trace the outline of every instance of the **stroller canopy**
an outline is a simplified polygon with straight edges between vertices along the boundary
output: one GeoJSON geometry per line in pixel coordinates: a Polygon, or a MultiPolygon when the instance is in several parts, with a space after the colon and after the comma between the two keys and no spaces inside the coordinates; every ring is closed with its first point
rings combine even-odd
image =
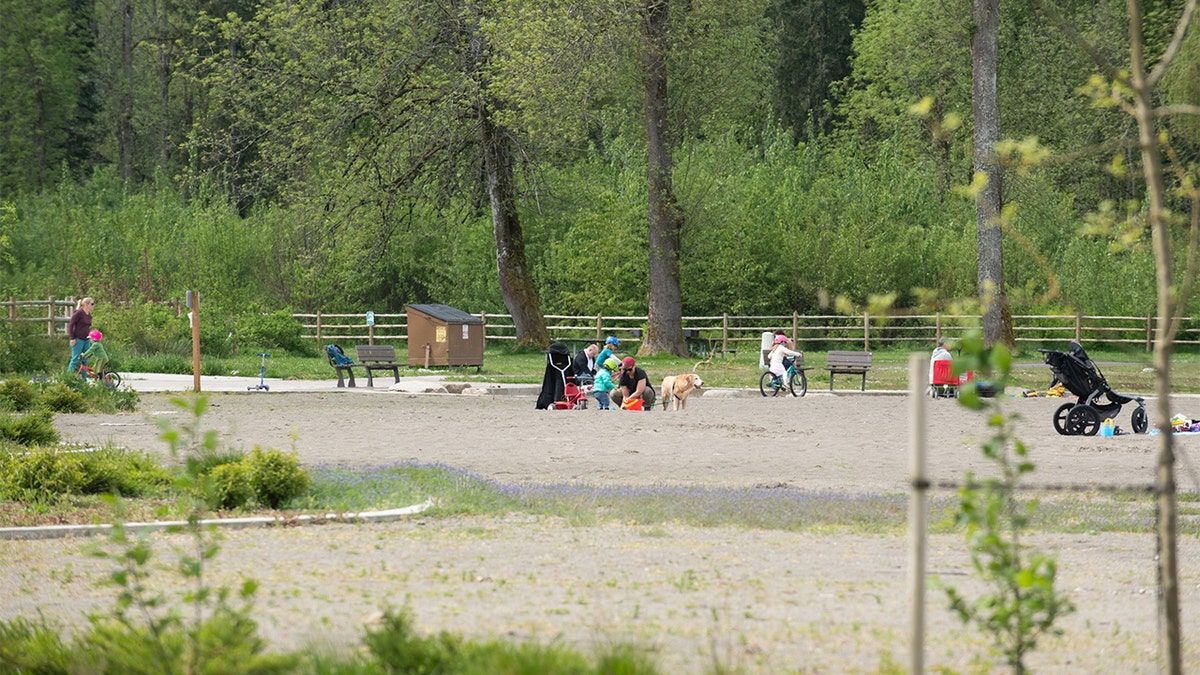
{"type": "Polygon", "coordinates": [[[551,343],[548,348],[546,355],[547,363],[544,374],[542,387],[537,400],[536,409],[540,410],[552,408],[555,402],[564,398],[567,371],[571,369],[572,364],[569,349],[566,345],[559,343],[551,343]]]}

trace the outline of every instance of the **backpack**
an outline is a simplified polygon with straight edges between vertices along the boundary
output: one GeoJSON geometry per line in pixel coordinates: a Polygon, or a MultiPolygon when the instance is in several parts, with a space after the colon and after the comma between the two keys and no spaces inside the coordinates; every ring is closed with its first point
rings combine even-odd
{"type": "Polygon", "coordinates": [[[349,365],[354,363],[344,352],[340,345],[334,344],[328,344],[325,348],[327,357],[334,366],[349,365]]]}

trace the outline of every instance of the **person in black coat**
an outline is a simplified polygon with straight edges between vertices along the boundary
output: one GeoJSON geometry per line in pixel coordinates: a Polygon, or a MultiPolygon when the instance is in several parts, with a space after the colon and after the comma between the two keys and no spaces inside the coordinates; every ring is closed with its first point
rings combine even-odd
{"type": "Polygon", "coordinates": [[[586,381],[590,381],[594,378],[596,371],[598,365],[596,361],[597,356],[600,350],[598,345],[593,343],[576,353],[572,361],[572,367],[576,380],[576,384],[582,384],[586,381]]]}

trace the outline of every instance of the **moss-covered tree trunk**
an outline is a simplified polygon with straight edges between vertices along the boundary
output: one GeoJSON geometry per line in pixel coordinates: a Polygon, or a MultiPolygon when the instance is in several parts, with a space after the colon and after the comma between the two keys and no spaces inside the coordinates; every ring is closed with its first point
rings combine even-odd
{"type": "Polygon", "coordinates": [[[668,123],[667,55],[670,47],[667,32],[669,0],[648,0],[644,9],[644,36],[646,45],[644,91],[644,110],[648,158],[649,268],[648,326],[638,355],[665,353],[687,356],[687,349],[682,332],[682,309],[679,266],[683,217],[675,198],[672,183],[672,147],[669,136],[668,123]]]}
{"type": "Polygon", "coordinates": [[[492,122],[487,106],[480,106],[480,125],[488,195],[491,208],[498,268],[499,289],[506,306],[513,319],[516,336],[516,345],[544,349],[549,343],[545,322],[530,274],[515,197],[511,143],[506,131],[492,122]]]}
{"type": "Polygon", "coordinates": [[[975,197],[977,226],[977,288],[983,311],[982,326],[986,345],[1001,343],[1011,347],[1014,343],[1011,315],[1004,288],[1003,267],[1003,239],[1001,227],[1002,173],[995,151],[1000,124],[997,96],[997,79],[999,0],[974,0],[975,33],[971,43],[973,92],[972,101],[974,124],[974,171],[987,179],[975,197]]]}

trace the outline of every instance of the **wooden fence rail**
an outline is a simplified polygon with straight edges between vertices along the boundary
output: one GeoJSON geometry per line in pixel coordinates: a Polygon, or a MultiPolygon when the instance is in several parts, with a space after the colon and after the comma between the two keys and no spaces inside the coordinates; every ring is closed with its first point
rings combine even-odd
{"type": "MultiPolygon", "coordinates": [[[[802,315],[794,313],[774,315],[718,315],[682,317],[685,339],[698,351],[729,353],[740,348],[756,351],[763,332],[783,330],[799,344],[823,343],[867,350],[918,342],[921,349],[941,336],[955,338],[978,325],[978,316],[949,314],[833,315],[802,315]]],[[[1142,316],[1062,315],[1012,315],[1016,342],[1060,344],[1075,338],[1087,344],[1136,345],[1150,351],[1159,319],[1151,314],[1142,316]]],[[[302,337],[323,344],[330,342],[407,342],[407,314],[403,313],[372,313],[368,324],[367,313],[316,313],[292,314],[302,327],[302,337]]],[[[610,334],[635,344],[640,341],[647,320],[646,316],[545,315],[551,340],[575,343],[602,341],[610,334]]],[[[75,304],[75,299],[18,300],[12,297],[2,304],[6,309],[0,316],[11,322],[42,323],[50,337],[64,333],[75,304]]],[[[515,340],[515,328],[510,314],[475,313],[482,320],[485,340],[497,343],[515,340]]],[[[1200,345],[1200,322],[1184,317],[1176,342],[1180,345],[1200,345]]]]}
{"type": "MultiPolygon", "coordinates": [[[[722,315],[682,317],[686,341],[701,351],[736,352],[739,346],[752,351],[757,350],[763,332],[783,330],[799,343],[861,344],[863,350],[919,342],[922,348],[942,336],[953,338],[978,325],[978,316],[948,314],[858,315],[792,315],[722,315]]],[[[1151,350],[1157,318],[1152,315],[1141,316],[1045,315],[1013,315],[1016,342],[1060,345],[1074,338],[1089,344],[1129,344],[1151,350]]],[[[322,343],[333,341],[407,341],[406,314],[373,314],[376,324],[367,326],[364,314],[315,314],[294,314],[303,326],[303,337],[322,343]]],[[[647,316],[545,315],[551,340],[573,343],[603,341],[608,334],[637,344],[647,321],[647,316]]],[[[516,339],[511,315],[480,313],[486,341],[500,342],[516,339]]],[[[1200,345],[1200,323],[1185,317],[1176,342],[1181,345],[1200,345]]]]}

